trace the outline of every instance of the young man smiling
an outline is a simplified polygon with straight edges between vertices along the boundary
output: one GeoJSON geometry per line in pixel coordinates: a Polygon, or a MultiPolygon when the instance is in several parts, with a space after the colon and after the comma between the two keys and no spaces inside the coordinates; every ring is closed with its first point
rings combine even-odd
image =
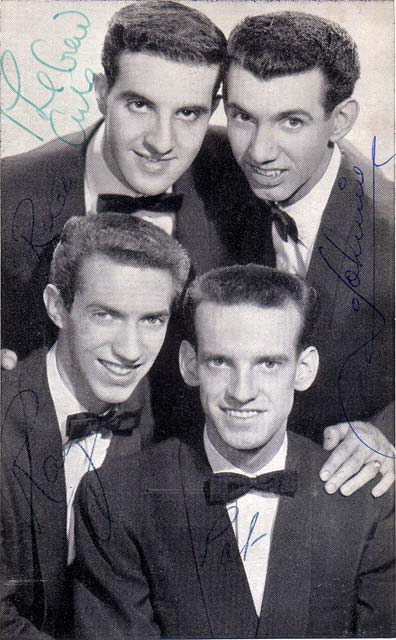
{"type": "Polygon", "coordinates": [[[356,45],[341,26],[317,16],[299,12],[279,12],[247,18],[235,27],[229,38],[225,95],[229,138],[234,155],[249,183],[251,192],[243,211],[246,222],[244,234],[241,238],[240,261],[262,263],[305,276],[318,291],[322,308],[314,337],[322,362],[316,383],[306,394],[297,397],[289,425],[316,440],[322,440],[323,427],[331,425],[325,432],[325,442],[329,449],[345,438],[322,469],[321,476],[329,493],[341,487],[347,496],[380,471],[382,477],[373,491],[377,496],[394,482],[394,449],[383,433],[391,440],[394,434],[394,333],[394,250],[393,246],[394,192],[392,184],[384,179],[375,165],[379,158],[370,163],[343,140],[355,123],[359,106],[352,93],[361,70],[356,45]]]}
{"type": "Polygon", "coordinates": [[[78,502],[75,583],[75,637],[81,640],[140,638],[368,637],[390,636],[394,630],[394,541],[393,496],[389,493],[375,500],[367,487],[347,500],[340,495],[327,496],[317,474],[326,454],[315,444],[286,430],[295,392],[310,388],[319,366],[319,355],[311,341],[316,312],[316,292],[302,278],[252,264],[212,270],[196,280],[188,290],[184,304],[188,339],[182,342],[179,362],[186,384],[198,386],[207,423],[200,444],[194,447],[175,439],[145,450],[137,459],[99,470],[99,480],[90,473],[84,478],[78,502]]]}
{"type": "Polygon", "coordinates": [[[68,603],[68,567],[74,559],[74,524],[73,501],[80,480],[86,471],[133,454],[150,441],[151,433],[140,424],[142,407],[128,401],[138,384],[151,368],[164,340],[172,305],[182,292],[189,270],[189,261],[184,250],[172,237],[149,223],[122,214],[104,213],[98,216],[73,217],[67,223],[54,253],[49,283],[44,290],[45,305],[49,316],[59,329],[58,340],[48,352],[35,351],[13,371],[2,373],[2,545],[1,624],[4,638],[44,639],[61,634],[70,622],[68,603]]]}

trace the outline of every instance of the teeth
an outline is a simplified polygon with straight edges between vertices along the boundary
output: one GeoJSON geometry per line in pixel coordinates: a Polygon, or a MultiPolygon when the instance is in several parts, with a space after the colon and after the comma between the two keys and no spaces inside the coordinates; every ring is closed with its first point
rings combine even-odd
{"type": "Polygon", "coordinates": [[[237,418],[250,418],[256,416],[260,412],[253,410],[244,410],[246,411],[236,410],[227,409],[225,410],[227,414],[237,418]]]}
{"type": "Polygon", "coordinates": [[[255,167],[255,171],[261,175],[271,178],[275,178],[280,176],[282,172],[282,170],[267,170],[256,168],[255,167]]]}
{"type": "Polygon", "coordinates": [[[101,360],[102,365],[111,372],[116,374],[119,375],[125,375],[129,374],[132,370],[132,367],[127,367],[114,363],[106,361],[101,360]]]}

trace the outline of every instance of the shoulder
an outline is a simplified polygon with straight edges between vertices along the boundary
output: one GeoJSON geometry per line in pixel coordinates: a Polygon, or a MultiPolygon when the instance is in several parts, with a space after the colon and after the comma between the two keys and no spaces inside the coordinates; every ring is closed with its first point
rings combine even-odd
{"type": "Polygon", "coordinates": [[[17,418],[26,421],[26,416],[36,415],[39,398],[43,389],[43,385],[47,385],[46,370],[46,350],[37,350],[24,359],[18,361],[17,365],[13,370],[9,371],[2,370],[1,375],[2,425],[11,418],[17,418]]]}
{"type": "Polygon", "coordinates": [[[4,181],[8,177],[13,177],[22,171],[39,171],[45,165],[58,164],[84,156],[87,143],[100,123],[96,123],[93,127],[83,131],[74,132],[67,135],[67,141],[56,139],[27,152],[3,158],[1,163],[2,169],[2,178],[4,181]]]}

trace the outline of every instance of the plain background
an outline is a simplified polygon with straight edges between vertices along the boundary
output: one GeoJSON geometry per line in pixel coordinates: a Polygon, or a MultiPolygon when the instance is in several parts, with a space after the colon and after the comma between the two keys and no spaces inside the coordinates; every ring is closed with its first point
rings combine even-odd
{"type": "MultiPolygon", "coordinates": [[[[101,71],[100,52],[107,23],[115,10],[129,3],[109,0],[61,2],[34,0],[2,0],[3,57],[2,68],[15,88],[17,84],[17,75],[10,53],[18,65],[20,94],[41,108],[51,95],[39,82],[46,84],[50,81],[58,90],[52,103],[43,110],[48,117],[51,108],[57,109],[56,126],[61,135],[78,129],[71,116],[78,116],[78,110],[84,104],[72,88],[83,90],[88,86],[85,77],[86,70],[101,71]],[[33,41],[42,40],[37,46],[46,62],[60,67],[62,52],[70,52],[63,40],[82,33],[77,28],[78,23],[86,20],[73,12],[54,19],[54,15],[65,11],[81,11],[91,23],[86,37],[75,55],[76,67],[72,73],[64,73],[46,68],[33,58],[30,47],[33,41]]],[[[373,136],[377,136],[377,160],[387,160],[394,152],[394,6],[391,0],[341,0],[333,1],[233,0],[199,1],[186,3],[206,13],[228,35],[233,26],[247,15],[292,9],[311,12],[339,22],[348,30],[358,45],[362,69],[361,78],[356,87],[355,95],[360,104],[359,118],[349,138],[366,156],[370,156],[373,136]]],[[[26,151],[52,139],[54,135],[48,120],[43,119],[21,96],[15,105],[16,95],[2,80],[2,155],[7,156],[26,151]],[[10,118],[29,128],[35,135],[24,130],[10,118]]],[[[83,126],[92,124],[99,116],[93,91],[85,95],[90,109],[84,117],[83,126]]],[[[216,124],[226,124],[223,109],[221,104],[211,121],[216,124]]],[[[386,167],[387,176],[393,178],[393,162],[386,167]]]]}

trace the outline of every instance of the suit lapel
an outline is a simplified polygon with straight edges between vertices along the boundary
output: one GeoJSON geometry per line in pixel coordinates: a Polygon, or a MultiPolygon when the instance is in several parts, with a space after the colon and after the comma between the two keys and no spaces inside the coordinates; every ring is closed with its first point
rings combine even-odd
{"type": "Polygon", "coordinates": [[[318,234],[314,246],[308,271],[306,276],[310,283],[320,292],[321,300],[321,314],[325,320],[326,326],[331,327],[333,318],[337,312],[337,301],[339,285],[343,284],[337,274],[342,274],[353,266],[346,254],[350,252],[347,247],[353,221],[353,216],[355,212],[350,210],[350,203],[357,202],[357,176],[348,164],[346,157],[342,155],[341,165],[327,204],[323,214],[318,234]],[[325,287],[323,283],[331,283],[325,287]]]}
{"type": "Polygon", "coordinates": [[[298,469],[298,489],[294,497],[281,496],[272,537],[266,584],[257,633],[257,637],[304,637],[308,623],[309,603],[311,587],[311,529],[312,521],[309,477],[311,473],[310,462],[295,435],[289,432],[289,442],[286,469],[298,469]]]}
{"type": "Polygon", "coordinates": [[[66,491],[64,474],[61,438],[54,409],[47,382],[45,352],[41,351],[33,354],[27,361],[21,372],[20,379],[19,399],[21,408],[21,418],[25,424],[26,441],[14,463],[16,480],[20,482],[25,498],[30,502],[30,510],[36,543],[42,582],[46,595],[52,602],[56,601],[58,592],[60,598],[64,587],[63,579],[65,574],[67,553],[66,524],[66,491]]]}
{"type": "Polygon", "coordinates": [[[181,467],[183,488],[192,544],[199,578],[213,638],[245,638],[254,637],[257,626],[257,617],[233,531],[225,506],[219,505],[207,505],[203,492],[203,483],[211,474],[210,468],[201,453],[194,452],[191,458],[191,449],[181,445],[181,467]]]}
{"type": "Polygon", "coordinates": [[[242,214],[246,220],[241,240],[239,260],[243,264],[251,262],[268,266],[275,267],[276,263],[276,259],[275,252],[272,241],[272,223],[264,202],[260,200],[251,192],[247,198],[243,208],[242,214]]]}

